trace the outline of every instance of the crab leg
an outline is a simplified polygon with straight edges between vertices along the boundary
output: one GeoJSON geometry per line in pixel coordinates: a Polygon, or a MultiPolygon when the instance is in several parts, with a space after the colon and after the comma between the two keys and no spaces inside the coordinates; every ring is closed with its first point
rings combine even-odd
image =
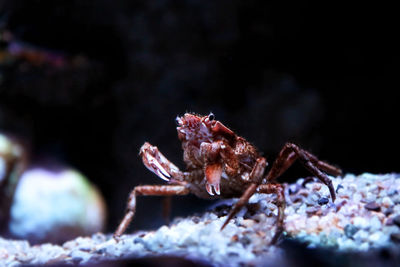
{"type": "Polygon", "coordinates": [[[169,224],[170,220],[171,208],[172,203],[172,198],[171,196],[167,196],[163,198],[162,203],[162,216],[166,224],[169,224]]]}
{"type": "Polygon", "coordinates": [[[341,175],[341,170],[322,161],[318,160],[315,156],[308,152],[300,148],[296,145],[291,143],[286,143],[282,149],[278,157],[275,161],[273,165],[266,178],[267,181],[273,181],[277,178],[286,170],[293,164],[296,159],[300,159],[301,162],[304,166],[307,169],[320,180],[326,185],[328,186],[331,196],[333,203],[336,197],[332,182],[327,175],[320,170],[321,169],[331,174],[336,175],[341,175]]]}
{"type": "Polygon", "coordinates": [[[264,193],[268,194],[275,193],[277,196],[278,217],[277,220],[277,229],[275,234],[273,238],[272,239],[271,244],[275,244],[279,237],[283,231],[284,227],[283,228],[284,220],[284,212],[286,205],[284,193],[284,189],[283,185],[279,184],[261,184],[257,189],[259,193],[264,193]]]}
{"type": "Polygon", "coordinates": [[[181,185],[143,185],[141,186],[136,186],[130,194],[127,204],[126,214],[125,215],[114,234],[114,238],[118,240],[118,239],[125,231],[129,225],[133,218],[135,213],[136,207],[136,197],[141,195],[146,196],[167,196],[182,195],[186,195],[189,193],[189,189],[185,186],[181,185]]]}
{"type": "Polygon", "coordinates": [[[338,176],[342,175],[342,170],[323,161],[321,161],[315,156],[307,151],[303,150],[303,151],[308,157],[313,164],[318,168],[329,174],[334,176],[338,176]]]}
{"type": "Polygon", "coordinates": [[[256,191],[258,186],[261,182],[266,165],[266,159],[262,157],[261,157],[257,159],[257,161],[250,174],[250,181],[253,181],[252,182],[237,202],[230,212],[226,220],[221,228],[222,231],[225,227],[234,216],[239,212],[241,208],[247,204],[250,198],[256,191]]]}

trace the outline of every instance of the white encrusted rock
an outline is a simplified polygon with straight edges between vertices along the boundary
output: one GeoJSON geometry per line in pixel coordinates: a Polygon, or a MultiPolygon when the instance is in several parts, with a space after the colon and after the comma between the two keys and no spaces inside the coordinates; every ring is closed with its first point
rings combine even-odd
{"type": "Polygon", "coordinates": [[[15,237],[22,238],[28,238],[37,242],[41,242],[50,240],[56,242],[64,241],[74,237],[78,234],[82,235],[91,234],[102,230],[105,222],[105,203],[99,191],[80,173],[71,169],[63,169],[59,171],[52,171],[47,169],[35,168],[24,172],[19,181],[15,194],[13,204],[11,208],[11,216],[9,225],[10,231],[15,237]]]}

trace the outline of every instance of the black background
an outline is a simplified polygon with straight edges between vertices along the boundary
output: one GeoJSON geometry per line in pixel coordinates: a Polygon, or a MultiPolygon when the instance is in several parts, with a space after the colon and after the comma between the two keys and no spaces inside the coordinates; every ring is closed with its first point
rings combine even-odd
{"type": "MultiPolygon", "coordinates": [[[[113,231],[122,215],[129,191],[138,184],[163,182],[144,168],[137,154],[142,142],[148,141],[157,146],[172,161],[183,169],[182,153],[175,131],[175,116],[188,111],[204,114],[214,112],[216,118],[253,143],[272,161],[286,141],[294,142],[351,173],[371,172],[375,173],[398,172],[398,91],[399,85],[396,37],[398,33],[394,7],[379,3],[351,3],[308,1],[98,1],[0,1],[2,29],[11,32],[16,39],[44,51],[54,51],[71,58],[79,56],[86,60],[84,66],[71,64],[63,68],[55,68],[50,65],[36,65],[21,59],[11,64],[1,64],[0,103],[0,129],[18,136],[30,144],[32,162],[60,162],[77,168],[99,187],[106,199],[109,210],[108,231],[113,231]]],[[[162,224],[159,198],[139,199],[137,216],[131,229],[152,228],[162,224]]],[[[174,199],[173,215],[186,215],[203,210],[209,203],[189,196],[174,199]]],[[[296,164],[281,180],[287,182],[308,174],[296,164]]]]}

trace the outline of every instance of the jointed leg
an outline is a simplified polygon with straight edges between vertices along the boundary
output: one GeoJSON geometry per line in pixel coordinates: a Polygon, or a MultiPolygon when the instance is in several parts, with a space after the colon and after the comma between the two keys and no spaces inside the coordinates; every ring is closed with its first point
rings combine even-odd
{"type": "Polygon", "coordinates": [[[134,188],[129,197],[127,204],[127,208],[126,213],[123,219],[114,234],[114,238],[117,239],[123,234],[129,225],[135,213],[136,205],[136,196],[142,195],[153,196],[165,196],[182,195],[186,195],[189,193],[189,189],[182,185],[141,185],[143,186],[138,186],[134,188]]]}
{"type": "Polygon", "coordinates": [[[273,164],[266,178],[267,182],[273,182],[280,176],[298,159],[298,155],[294,152],[293,152],[288,149],[284,149],[287,147],[284,147],[281,151],[280,153],[273,164]]]}
{"type": "Polygon", "coordinates": [[[268,194],[275,193],[277,196],[278,217],[277,220],[277,229],[275,234],[271,242],[272,244],[276,243],[276,242],[283,231],[284,229],[283,225],[284,223],[284,212],[286,205],[284,193],[284,187],[280,184],[263,184],[258,187],[257,190],[260,193],[264,193],[268,194]]]}
{"type": "Polygon", "coordinates": [[[171,208],[172,202],[172,198],[171,196],[167,196],[163,198],[162,203],[162,216],[165,221],[166,224],[169,224],[170,220],[171,208]]]}
{"type": "Polygon", "coordinates": [[[308,157],[313,164],[317,166],[316,167],[329,174],[334,176],[338,176],[342,175],[342,170],[323,161],[318,160],[318,158],[314,155],[310,153],[307,151],[303,150],[303,151],[308,157]]]}
{"type": "Polygon", "coordinates": [[[280,153],[267,176],[267,181],[273,181],[277,178],[289,167],[293,164],[296,159],[299,159],[304,166],[314,175],[326,185],[328,186],[332,199],[334,202],[336,197],[332,182],[325,173],[320,170],[321,169],[331,174],[336,175],[341,175],[341,170],[322,161],[318,160],[315,156],[308,152],[300,148],[296,145],[291,143],[287,143],[283,148],[280,153]]]}
{"type": "Polygon", "coordinates": [[[226,220],[221,228],[222,231],[224,228],[235,215],[239,212],[241,208],[247,204],[251,196],[255,193],[258,186],[261,182],[266,165],[266,161],[265,158],[259,157],[261,158],[258,158],[256,163],[251,173],[250,174],[250,181],[253,181],[250,185],[246,190],[241,197],[237,202],[230,212],[226,220]]]}

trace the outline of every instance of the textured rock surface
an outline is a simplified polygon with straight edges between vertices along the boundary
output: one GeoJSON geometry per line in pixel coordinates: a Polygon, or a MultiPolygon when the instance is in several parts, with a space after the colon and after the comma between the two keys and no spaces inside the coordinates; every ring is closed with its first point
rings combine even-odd
{"type": "Polygon", "coordinates": [[[26,239],[36,243],[50,242],[61,243],[79,235],[88,235],[104,230],[106,211],[105,203],[99,191],[88,180],[84,175],[73,169],[65,167],[55,170],[44,167],[37,167],[28,170],[23,173],[17,186],[12,206],[9,227],[11,233],[17,238],[26,239]]]}
{"type": "MultiPolygon", "coordinates": [[[[65,243],[61,246],[46,244],[31,246],[28,242],[0,239],[0,262],[6,265],[55,263],[80,264],[97,263],[102,261],[153,256],[178,256],[218,266],[232,266],[270,263],[277,265],[288,263],[285,247],[269,246],[269,242],[274,234],[277,209],[274,203],[275,195],[254,195],[250,200],[250,204],[233,220],[228,224],[224,231],[219,230],[226,217],[230,205],[229,201],[223,201],[211,211],[202,215],[176,219],[168,226],[163,226],[156,231],[140,232],[123,236],[119,242],[115,242],[110,235],[96,234],[90,237],[80,237],[65,243]]],[[[377,249],[400,250],[399,239],[400,229],[398,225],[400,210],[400,174],[374,175],[367,173],[359,176],[347,175],[343,178],[332,179],[337,193],[337,199],[334,204],[330,201],[328,187],[316,182],[310,182],[303,186],[304,179],[299,179],[296,184],[286,185],[286,197],[288,204],[285,221],[286,238],[303,241],[309,249],[326,247],[335,252],[363,252],[368,250],[368,254],[377,249]]]]}

